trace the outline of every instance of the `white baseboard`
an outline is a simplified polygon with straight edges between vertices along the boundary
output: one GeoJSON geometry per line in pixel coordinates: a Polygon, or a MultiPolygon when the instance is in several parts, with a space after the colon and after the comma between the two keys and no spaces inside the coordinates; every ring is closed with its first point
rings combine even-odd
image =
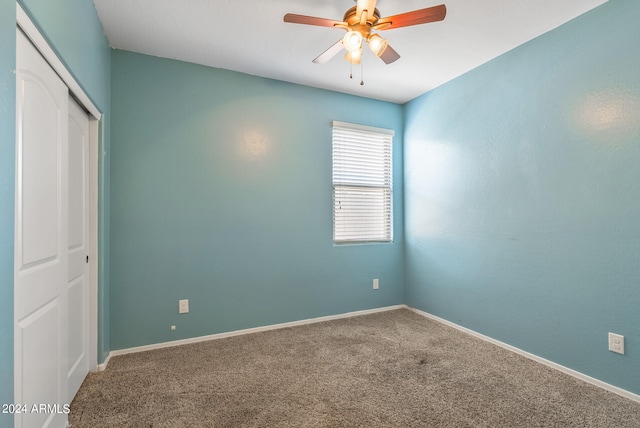
{"type": "Polygon", "coordinates": [[[449,326],[478,338],[496,345],[537,362],[583,381],[601,388],[636,402],[640,402],[640,395],[631,392],[607,383],[551,361],[538,356],[482,334],[444,319],[420,310],[406,306],[408,309],[422,316],[449,326]]]}
{"type": "Polygon", "coordinates": [[[396,305],[386,307],[357,311],[335,315],[326,316],[302,320],[271,325],[227,332],[210,335],[172,341],[129,348],[111,351],[106,358],[104,363],[98,365],[98,371],[105,370],[109,361],[112,356],[116,356],[182,345],[225,338],[242,335],[310,324],[370,314],[406,308],[406,305],[396,305]]]}
{"type": "Polygon", "coordinates": [[[107,366],[112,355],[111,351],[107,356],[105,360],[102,364],[98,364],[97,367],[97,371],[100,372],[105,370],[107,366]]]}

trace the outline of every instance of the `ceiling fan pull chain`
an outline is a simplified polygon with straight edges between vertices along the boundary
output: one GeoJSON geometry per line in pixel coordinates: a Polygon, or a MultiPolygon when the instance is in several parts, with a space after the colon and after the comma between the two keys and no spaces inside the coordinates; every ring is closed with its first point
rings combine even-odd
{"type": "Polygon", "coordinates": [[[361,80],[360,84],[361,86],[364,85],[363,74],[363,64],[362,61],[360,65],[361,71],[361,80]]]}
{"type": "Polygon", "coordinates": [[[350,62],[350,79],[353,79],[352,70],[353,72],[353,64],[354,63],[350,62]]]}

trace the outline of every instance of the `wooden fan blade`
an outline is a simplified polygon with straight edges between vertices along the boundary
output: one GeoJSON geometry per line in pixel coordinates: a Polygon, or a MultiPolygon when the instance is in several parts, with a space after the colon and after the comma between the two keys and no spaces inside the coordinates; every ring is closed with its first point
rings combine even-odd
{"type": "Polygon", "coordinates": [[[432,22],[441,21],[446,17],[446,7],[443,3],[442,5],[427,8],[404,13],[387,17],[381,18],[377,21],[373,28],[380,31],[421,24],[432,22]]]}
{"type": "Polygon", "coordinates": [[[315,17],[310,16],[287,13],[284,17],[284,22],[311,25],[326,27],[330,27],[343,26],[347,24],[345,22],[328,19],[315,17]]]}
{"type": "Polygon", "coordinates": [[[370,17],[373,16],[376,4],[376,0],[357,0],[356,7],[356,15],[359,19],[360,18],[363,11],[366,10],[368,11],[367,15],[370,17]]]}
{"type": "Polygon", "coordinates": [[[389,64],[395,61],[400,58],[400,56],[389,44],[387,47],[380,56],[380,58],[386,63],[384,64],[389,64]]]}
{"type": "Polygon", "coordinates": [[[327,62],[337,54],[343,49],[342,39],[341,39],[326,50],[320,55],[313,60],[313,63],[320,64],[327,62]]]}

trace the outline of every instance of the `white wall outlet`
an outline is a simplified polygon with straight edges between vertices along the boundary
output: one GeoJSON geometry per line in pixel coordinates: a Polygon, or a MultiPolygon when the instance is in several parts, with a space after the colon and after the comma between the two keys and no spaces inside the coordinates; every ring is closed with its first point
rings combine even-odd
{"type": "Polygon", "coordinates": [[[624,354],[624,336],[617,334],[609,332],[608,334],[609,350],[620,354],[624,354]]]}
{"type": "Polygon", "coordinates": [[[189,311],[189,300],[187,299],[183,299],[185,300],[179,300],[179,313],[181,314],[190,312],[189,311]]]}
{"type": "Polygon", "coordinates": [[[373,279],[373,289],[375,290],[379,289],[379,279],[373,279]]]}
{"type": "Polygon", "coordinates": [[[177,330],[176,329],[176,326],[174,325],[173,325],[169,328],[173,331],[177,330]]]}

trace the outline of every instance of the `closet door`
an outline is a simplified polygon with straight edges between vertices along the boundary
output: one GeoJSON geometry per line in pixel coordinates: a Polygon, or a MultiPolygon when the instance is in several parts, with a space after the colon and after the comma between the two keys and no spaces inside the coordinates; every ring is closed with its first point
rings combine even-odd
{"type": "Polygon", "coordinates": [[[68,312],[68,352],[67,356],[68,390],[69,401],[75,396],[89,370],[88,344],[89,340],[89,277],[88,273],[89,233],[89,117],[73,98],[69,97],[68,148],[68,254],[69,267],[67,278],[68,312]]]}
{"type": "Polygon", "coordinates": [[[17,131],[16,154],[15,271],[14,297],[15,305],[15,402],[24,405],[26,412],[15,414],[15,427],[65,427],[67,418],[62,407],[68,403],[68,267],[69,239],[68,158],[68,88],[22,33],[17,31],[17,131]]]}

